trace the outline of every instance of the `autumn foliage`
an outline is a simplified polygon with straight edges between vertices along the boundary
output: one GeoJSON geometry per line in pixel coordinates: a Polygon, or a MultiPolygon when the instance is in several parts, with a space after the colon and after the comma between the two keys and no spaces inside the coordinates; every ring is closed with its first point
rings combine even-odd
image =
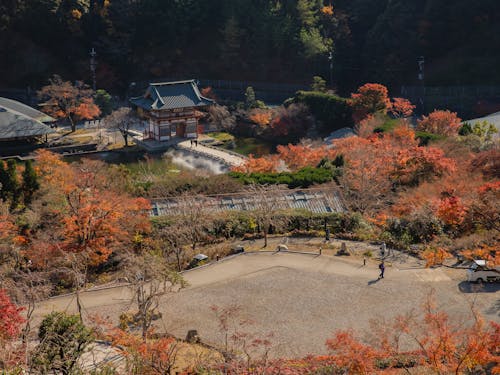
{"type": "Polygon", "coordinates": [[[16,338],[19,334],[21,330],[21,326],[25,321],[21,314],[24,309],[16,306],[11,300],[4,289],[0,289],[0,346],[3,340],[10,340],[16,338]]]}
{"type": "Polygon", "coordinates": [[[459,129],[461,126],[461,120],[455,112],[451,112],[447,110],[436,110],[432,112],[427,116],[422,116],[422,119],[418,121],[417,129],[421,131],[437,134],[449,136],[457,134],[459,129]]]}
{"type": "Polygon", "coordinates": [[[368,83],[358,88],[357,93],[352,93],[350,103],[353,108],[353,114],[355,122],[358,122],[370,114],[374,114],[379,113],[386,114],[391,107],[391,102],[389,98],[388,91],[386,87],[380,84],[374,83],[368,83]]]}
{"type": "Polygon", "coordinates": [[[38,93],[39,98],[43,101],[43,110],[55,117],[69,120],[73,131],[75,131],[75,121],[86,119],[93,119],[100,115],[100,110],[93,100],[93,91],[81,82],[79,82],[75,85],[68,81],[63,81],[60,76],[55,75],[52,79],[49,80],[49,85],[43,87],[38,93]]]}
{"type": "Polygon", "coordinates": [[[155,338],[144,340],[139,336],[118,328],[108,330],[105,335],[106,339],[110,341],[113,346],[119,348],[121,354],[126,358],[127,364],[127,368],[130,373],[138,373],[148,375],[171,373],[174,365],[178,346],[177,340],[171,337],[155,338]]]}
{"type": "Polygon", "coordinates": [[[50,191],[52,204],[58,207],[54,213],[56,221],[55,226],[51,228],[52,239],[48,240],[44,237],[39,237],[37,233],[33,233],[28,240],[30,245],[25,251],[26,256],[31,259],[39,266],[46,264],[59,254],[61,256],[67,253],[82,254],[90,265],[97,265],[105,262],[113,251],[118,250],[120,246],[130,242],[135,234],[149,230],[148,213],[149,203],[141,198],[131,198],[122,192],[118,193],[105,173],[103,165],[99,162],[85,160],[81,163],[69,165],[61,160],[60,156],[41,150],[38,154],[36,169],[40,176],[44,187],[50,191]]]}
{"type": "Polygon", "coordinates": [[[254,110],[253,110],[249,116],[249,119],[260,126],[264,127],[268,125],[269,125],[270,121],[271,121],[272,115],[271,111],[267,110],[258,109],[254,110]]]}
{"type": "Polygon", "coordinates": [[[409,100],[404,98],[394,97],[392,101],[390,109],[390,113],[395,117],[400,118],[404,118],[409,117],[413,114],[413,110],[417,107],[416,106],[412,104],[409,100]]]}

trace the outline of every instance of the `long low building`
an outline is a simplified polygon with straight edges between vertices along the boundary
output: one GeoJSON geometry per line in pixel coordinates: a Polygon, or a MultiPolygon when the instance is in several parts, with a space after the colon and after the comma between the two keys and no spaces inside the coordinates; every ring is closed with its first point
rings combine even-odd
{"type": "Polygon", "coordinates": [[[32,139],[42,137],[54,132],[53,129],[39,121],[7,108],[0,106],[0,141],[11,141],[32,139]]]}
{"type": "MultiPolygon", "coordinates": [[[[195,201],[194,205],[199,209],[207,212],[236,211],[240,210],[249,211],[272,208],[280,210],[295,209],[300,209],[311,212],[318,213],[339,213],[346,212],[346,210],[338,190],[322,188],[323,189],[281,190],[280,192],[272,192],[264,197],[260,196],[253,196],[249,193],[242,193],[226,195],[208,196],[200,196],[192,197],[195,201]]],[[[182,210],[184,204],[193,206],[193,202],[174,198],[166,199],[153,199],[152,204],[151,216],[157,216],[174,215],[178,213],[182,210]]]]}
{"type": "Polygon", "coordinates": [[[25,116],[46,124],[51,124],[56,122],[56,119],[36,109],[18,101],[4,97],[0,97],[0,107],[13,111],[25,116]]]}

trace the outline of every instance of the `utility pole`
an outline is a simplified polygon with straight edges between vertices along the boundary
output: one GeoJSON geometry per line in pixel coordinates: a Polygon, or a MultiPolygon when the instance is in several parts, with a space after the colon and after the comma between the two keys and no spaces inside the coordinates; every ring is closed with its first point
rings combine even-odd
{"type": "Polygon", "coordinates": [[[96,90],[96,67],[97,65],[96,58],[95,58],[97,54],[94,48],[92,48],[92,50],[90,52],[90,57],[91,55],[90,62],[90,69],[92,73],[92,87],[95,92],[96,90]]]}
{"type": "Polygon", "coordinates": [[[418,77],[420,89],[420,99],[419,97],[420,112],[423,114],[425,110],[425,88],[424,73],[424,69],[425,61],[424,56],[420,56],[417,58],[418,68],[419,68],[418,77]]]}
{"type": "Polygon", "coordinates": [[[330,51],[328,57],[329,62],[330,76],[330,85],[333,90],[333,51],[330,51]]]}

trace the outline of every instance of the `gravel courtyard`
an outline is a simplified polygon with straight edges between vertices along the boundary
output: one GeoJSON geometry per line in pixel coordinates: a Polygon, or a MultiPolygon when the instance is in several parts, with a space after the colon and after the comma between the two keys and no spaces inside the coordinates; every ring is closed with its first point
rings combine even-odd
{"type": "MultiPolygon", "coordinates": [[[[477,292],[465,282],[465,270],[415,268],[410,264],[394,262],[386,270],[386,278],[377,281],[378,271],[377,262],[370,260],[364,268],[360,259],[355,257],[349,258],[286,253],[257,253],[238,256],[204,267],[187,272],[183,275],[191,286],[176,294],[165,297],[161,305],[162,320],[155,323],[159,328],[184,339],[188,330],[196,329],[204,342],[220,346],[224,341],[214,313],[210,307],[216,305],[222,308],[234,305],[241,307],[237,320],[249,320],[254,323],[242,329],[262,336],[273,332],[271,356],[301,357],[309,353],[326,353],[325,342],[336,329],[352,328],[362,334],[368,327],[371,319],[390,319],[394,316],[420,307],[431,290],[435,290],[439,305],[452,315],[466,318],[472,302],[490,320],[500,321],[500,299],[497,286],[486,286],[485,290],[477,292]]],[[[125,287],[83,293],[82,300],[87,313],[96,313],[116,319],[121,312],[130,307],[130,291],[125,287]]],[[[74,309],[74,299],[70,296],[51,299],[40,304],[34,314],[39,316],[55,309],[74,309]]]]}

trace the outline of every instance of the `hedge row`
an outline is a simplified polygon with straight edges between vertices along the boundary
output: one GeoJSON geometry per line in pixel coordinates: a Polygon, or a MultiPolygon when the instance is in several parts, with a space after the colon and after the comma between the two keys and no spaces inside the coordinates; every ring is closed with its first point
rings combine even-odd
{"type": "Polygon", "coordinates": [[[311,113],[321,124],[320,130],[325,133],[327,133],[345,127],[353,127],[352,111],[346,99],[333,94],[313,91],[298,91],[295,96],[290,102],[303,103],[307,105],[311,113]]]}
{"type": "Polygon", "coordinates": [[[228,175],[246,184],[281,184],[286,185],[290,188],[306,188],[312,185],[325,183],[336,179],[340,174],[340,169],[336,168],[333,169],[321,168],[306,167],[296,172],[266,173],[255,173],[247,174],[239,172],[230,172],[228,175]]]}

